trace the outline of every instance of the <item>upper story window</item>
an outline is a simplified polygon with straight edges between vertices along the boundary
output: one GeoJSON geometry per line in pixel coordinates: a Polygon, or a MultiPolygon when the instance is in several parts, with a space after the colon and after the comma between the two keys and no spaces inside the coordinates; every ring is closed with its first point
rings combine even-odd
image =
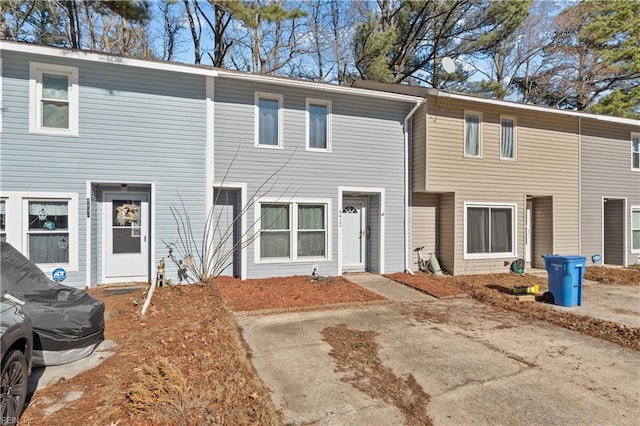
{"type": "Polygon", "coordinates": [[[30,133],[43,134],[78,136],[78,68],[72,67],[30,62],[30,133]]]}
{"type": "Polygon", "coordinates": [[[465,204],[465,258],[484,258],[516,255],[515,245],[516,225],[515,204],[465,204]]]}
{"type": "Polygon", "coordinates": [[[481,157],[482,153],[482,124],[482,113],[465,112],[464,119],[465,117],[464,140],[464,155],[470,157],[481,157]]]}
{"type": "Polygon", "coordinates": [[[307,132],[307,138],[306,149],[312,151],[330,151],[331,147],[331,102],[326,100],[306,99],[306,106],[307,132]]]}
{"type": "Polygon", "coordinates": [[[282,148],[283,109],[283,96],[275,94],[261,93],[256,92],[255,97],[256,120],[255,127],[256,131],[255,138],[255,146],[273,148],[282,148]]]}
{"type": "Polygon", "coordinates": [[[502,159],[515,160],[517,151],[517,136],[516,119],[513,117],[501,117],[500,120],[501,129],[500,138],[500,158],[502,159]]]}
{"type": "Polygon", "coordinates": [[[640,170],[640,134],[633,134],[631,135],[632,139],[632,169],[635,170],[640,170]]]}

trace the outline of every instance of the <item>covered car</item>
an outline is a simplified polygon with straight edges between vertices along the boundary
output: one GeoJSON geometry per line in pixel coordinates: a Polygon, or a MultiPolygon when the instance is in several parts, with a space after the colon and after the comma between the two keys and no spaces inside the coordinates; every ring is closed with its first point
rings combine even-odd
{"type": "Polygon", "coordinates": [[[31,319],[34,334],[33,343],[33,364],[49,366],[68,363],[88,356],[104,340],[104,303],[92,297],[83,290],[53,282],[33,263],[7,242],[0,242],[0,286],[3,291],[24,302],[23,310],[31,319]]]}

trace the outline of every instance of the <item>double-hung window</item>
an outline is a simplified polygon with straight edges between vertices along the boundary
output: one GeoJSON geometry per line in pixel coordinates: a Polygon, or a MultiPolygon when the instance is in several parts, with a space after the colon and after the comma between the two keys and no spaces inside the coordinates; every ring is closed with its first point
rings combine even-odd
{"type": "Polygon", "coordinates": [[[327,218],[328,204],[312,202],[265,203],[259,204],[260,224],[259,236],[260,240],[260,247],[259,260],[311,260],[327,258],[328,237],[327,218]]]}
{"type": "Polygon", "coordinates": [[[297,204],[297,257],[325,257],[326,253],[326,231],[325,206],[316,204],[297,204]]]}
{"type": "Polygon", "coordinates": [[[307,99],[306,104],[307,137],[306,148],[310,151],[323,151],[328,152],[331,148],[331,102],[323,100],[307,99]]]}
{"type": "Polygon", "coordinates": [[[261,258],[289,258],[291,254],[291,217],[289,204],[261,204],[261,213],[260,248],[261,258]]]}
{"type": "Polygon", "coordinates": [[[255,95],[255,111],[256,116],[255,131],[255,145],[260,147],[275,148],[282,148],[283,110],[283,96],[275,94],[261,93],[257,92],[255,95]]]}
{"type": "Polygon", "coordinates": [[[464,155],[468,157],[482,157],[482,113],[465,112],[464,118],[465,122],[464,133],[464,155]]]}
{"type": "Polygon", "coordinates": [[[516,206],[512,204],[485,204],[465,203],[465,258],[479,258],[501,256],[516,256],[515,244],[516,206]]]}
{"type": "Polygon", "coordinates": [[[27,215],[27,242],[29,259],[35,263],[42,264],[69,264],[69,202],[65,200],[25,200],[27,215]]]}
{"type": "Polygon", "coordinates": [[[500,159],[515,160],[517,151],[517,138],[516,119],[513,117],[500,117],[500,159]]]}
{"type": "Polygon", "coordinates": [[[73,67],[30,62],[30,133],[36,133],[58,135],[78,136],[78,69],[73,67]]]}
{"type": "Polygon", "coordinates": [[[631,221],[632,243],[632,251],[635,253],[640,253],[640,206],[633,206],[631,210],[631,214],[632,216],[631,221]]]}
{"type": "Polygon", "coordinates": [[[631,146],[632,152],[632,170],[640,170],[640,133],[635,133],[631,135],[632,142],[631,146]]]}

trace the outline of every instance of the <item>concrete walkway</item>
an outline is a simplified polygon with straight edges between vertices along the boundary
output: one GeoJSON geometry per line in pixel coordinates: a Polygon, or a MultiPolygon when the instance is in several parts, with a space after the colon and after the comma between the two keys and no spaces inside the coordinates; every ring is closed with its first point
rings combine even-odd
{"type": "Polygon", "coordinates": [[[400,284],[390,279],[379,275],[368,273],[357,273],[353,274],[345,274],[344,278],[368,290],[378,294],[390,300],[398,302],[405,302],[437,300],[437,298],[400,284]]]}
{"type": "Polygon", "coordinates": [[[252,352],[252,363],[271,391],[276,407],[282,411],[285,424],[354,425],[401,425],[406,421],[398,408],[383,401],[374,399],[341,380],[345,373],[335,373],[335,361],[329,354],[331,347],[323,341],[321,331],[342,323],[353,329],[376,331],[380,360],[398,376],[411,374],[432,398],[425,409],[436,425],[505,425],[598,424],[635,425],[640,415],[640,356],[638,352],[545,323],[526,320],[514,313],[499,311],[470,299],[437,300],[383,278],[365,274],[353,274],[346,278],[399,302],[388,305],[325,311],[236,318],[245,339],[252,352]]]}
{"type": "Polygon", "coordinates": [[[583,284],[582,293],[582,302],[580,306],[570,307],[566,307],[551,305],[554,309],[572,313],[578,315],[588,316],[614,322],[625,325],[629,327],[640,327],[640,286],[602,284],[592,281],[585,280],[583,284]]]}

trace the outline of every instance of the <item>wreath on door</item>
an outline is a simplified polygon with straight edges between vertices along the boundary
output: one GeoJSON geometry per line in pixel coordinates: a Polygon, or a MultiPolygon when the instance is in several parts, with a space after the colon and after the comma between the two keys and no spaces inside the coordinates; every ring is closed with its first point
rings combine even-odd
{"type": "Polygon", "coordinates": [[[117,212],[115,221],[119,226],[123,226],[130,225],[134,222],[138,222],[138,207],[133,204],[126,203],[119,206],[115,208],[117,212]]]}

